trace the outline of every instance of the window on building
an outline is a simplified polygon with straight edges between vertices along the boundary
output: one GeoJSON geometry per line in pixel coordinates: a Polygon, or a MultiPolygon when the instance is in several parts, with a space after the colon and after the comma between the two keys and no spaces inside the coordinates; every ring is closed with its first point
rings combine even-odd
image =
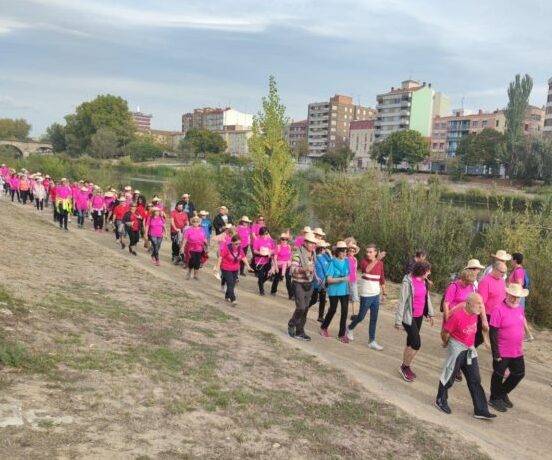
{"type": "Polygon", "coordinates": [[[479,126],[479,122],[477,120],[473,120],[475,121],[472,121],[472,128],[477,128],[479,126]]]}
{"type": "Polygon", "coordinates": [[[482,128],[486,128],[488,125],[488,120],[483,120],[481,124],[482,128]]]}
{"type": "Polygon", "coordinates": [[[498,128],[500,124],[500,121],[497,119],[495,123],[495,127],[498,128]]]}

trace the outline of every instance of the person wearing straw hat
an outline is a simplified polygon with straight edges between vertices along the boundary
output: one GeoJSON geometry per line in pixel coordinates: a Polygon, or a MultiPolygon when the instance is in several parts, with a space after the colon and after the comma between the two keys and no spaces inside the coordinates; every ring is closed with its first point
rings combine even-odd
{"type": "Polygon", "coordinates": [[[352,243],[348,243],[347,254],[347,259],[349,264],[350,272],[349,288],[351,307],[352,305],[352,316],[354,316],[358,306],[360,300],[358,292],[357,275],[357,271],[358,263],[356,257],[360,249],[356,244],[351,242],[352,243]]]}
{"type": "Polygon", "coordinates": [[[38,177],[33,185],[33,194],[37,211],[44,211],[44,201],[47,195],[47,193],[43,183],[43,177],[38,177]]]}
{"type": "Polygon", "coordinates": [[[88,187],[83,186],[75,193],[75,207],[77,214],[77,227],[81,229],[83,228],[85,219],[85,215],[89,208],[89,204],[88,187]]]}
{"type": "Polygon", "coordinates": [[[67,228],[69,214],[72,208],[72,189],[68,184],[66,178],[62,178],[60,182],[56,187],[56,192],[55,205],[58,211],[59,228],[62,229],[63,228],[68,232],[68,226],[67,228]]]}
{"type": "Polygon", "coordinates": [[[312,233],[311,227],[307,226],[305,226],[302,231],[300,236],[297,237],[293,243],[293,247],[296,251],[299,247],[301,247],[303,243],[304,237],[307,233],[312,233]]]}
{"type": "Polygon", "coordinates": [[[270,236],[267,227],[262,227],[259,232],[259,237],[254,240],[253,247],[253,252],[255,263],[255,269],[258,279],[259,295],[265,296],[264,285],[268,278],[268,274],[271,268],[271,261],[275,246],[274,242],[270,236]]]}
{"type": "Polygon", "coordinates": [[[249,269],[249,264],[246,256],[241,246],[241,242],[239,234],[235,233],[232,237],[230,242],[221,247],[219,255],[212,272],[217,276],[220,273],[222,280],[226,286],[225,299],[228,303],[229,301],[233,307],[237,305],[235,290],[235,286],[238,279],[238,272],[240,268],[240,263],[245,264],[249,269]]]}
{"type": "Polygon", "coordinates": [[[520,299],[528,296],[529,291],[518,284],[514,283],[508,286],[506,290],[507,298],[492,311],[490,319],[490,337],[493,360],[493,372],[491,380],[491,393],[489,403],[492,407],[501,412],[513,408],[513,403],[509,400],[509,395],[525,376],[525,368],[523,348],[523,341],[526,324],[525,311],[520,305],[520,299]],[[509,376],[505,376],[506,370],[509,370],[509,376]]]}
{"type": "Polygon", "coordinates": [[[318,239],[311,233],[304,234],[303,245],[294,252],[292,258],[290,266],[290,274],[294,291],[295,310],[292,316],[288,322],[288,335],[298,340],[310,341],[312,339],[306,334],[304,329],[314,286],[315,266],[314,262],[315,258],[315,250],[318,239]]]}
{"type": "Polygon", "coordinates": [[[320,334],[324,337],[329,337],[328,329],[336,312],[338,303],[341,307],[340,322],[337,340],[347,345],[350,341],[346,336],[346,323],[348,314],[349,292],[350,270],[349,263],[346,257],[348,246],[345,241],[337,241],[335,248],[335,256],[329,266],[326,273],[328,286],[327,290],[330,306],[328,311],[320,328],[320,334]]]}
{"type": "Polygon", "coordinates": [[[477,290],[478,285],[479,275],[481,271],[485,268],[479,261],[478,259],[470,259],[466,265],[463,270],[468,270],[472,271],[475,275],[476,279],[475,278],[474,285],[477,290]]]}
{"type": "MultiPolygon", "coordinates": [[[[513,284],[518,284],[524,288],[529,289],[530,287],[530,280],[527,271],[523,265],[524,258],[522,253],[513,253],[512,256],[513,268],[511,273],[508,279],[508,285],[513,284]]],[[[533,341],[534,339],[533,335],[528,327],[526,327],[525,341],[533,341]]],[[[520,299],[520,306],[525,309],[526,300],[525,296],[520,299]]]]}
{"type": "Polygon", "coordinates": [[[105,208],[105,202],[102,193],[101,189],[95,187],[92,197],[90,201],[90,208],[92,212],[93,225],[96,232],[102,232],[104,222],[105,208]]]}
{"type": "Polygon", "coordinates": [[[203,229],[206,239],[208,247],[210,245],[212,230],[212,222],[209,217],[209,212],[208,212],[204,210],[200,210],[198,214],[199,218],[201,219],[200,223],[200,227],[203,229]]]}
{"type": "Polygon", "coordinates": [[[187,281],[191,278],[193,269],[193,279],[197,281],[199,269],[201,268],[201,259],[204,251],[208,250],[207,241],[203,230],[200,226],[201,220],[197,215],[191,218],[191,226],[184,231],[181,251],[185,256],[185,260],[187,260],[188,270],[186,277],[187,281]]]}
{"type": "Polygon", "coordinates": [[[196,215],[195,213],[196,209],[194,204],[191,202],[190,198],[190,194],[186,193],[185,193],[181,196],[181,200],[179,200],[177,204],[182,204],[183,209],[184,211],[188,216],[189,220],[196,215]]]}
{"type": "Polygon", "coordinates": [[[504,301],[506,286],[504,276],[507,270],[506,264],[501,261],[496,261],[493,265],[492,271],[481,279],[478,285],[477,291],[482,297],[484,303],[484,307],[480,316],[480,320],[478,323],[478,331],[476,337],[476,348],[483,343],[489,331],[489,323],[490,317],[494,309],[504,301]]]}
{"type": "Polygon", "coordinates": [[[218,235],[225,232],[226,228],[226,224],[231,223],[229,224],[234,224],[232,217],[229,215],[227,206],[221,206],[219,209],[219,213],[214,217],[213,224],[215,230],[215,234],[218,235]]]}
{"type": "Polygon", "coordinates": [[[129,209],[126,197],[124,196],[120,196],[117,201],[118,204],[113,208],[113,216],[116,242],[120,244],[122,249],[124,250],[126,246],[124,240],[126,233],[126,229],[122,221],[124,215],[129,209]]]}
{"type": "MultiPolygon", "coordinates": [[[[498,250],[495,254],[491,254],[493,261],[489,266],[487,266],[481,275],[481,279],[482,279],[490,273],[493,269],[494,263],[497,262],[504,262],[505,264],[512,259],[512,256],[504,250],[498,250]]],[[[506,281],[507,277],[506,271],[503,276],[506,281]]]]}
{"type": "Polygon", "coordinates": [[[291,264],[292,250],[289,241],[289,235],[283,232],[280,236],[279,241],[275,248],[274,254],[273,278],[271,289],[271,295],[274,296],[277,294],[277,289],[280,281],[285,279],[286,287],[288,295],[288,299],[291,300],[294,294],[289,272],[290,262],[291,264]]]}
{"type": "Polygon", "coordinates": [[[326,277],[327,270],[332,260],[332,255],[328,248],[331,247],[330,243],[319,239],[316,248],[316,255],[314,260],[315,266],[314,287],[309,306],[310,307],[314,305],[318,302],[319,303],[318,316],[317,321],[321,323],[324,321],[324,315],[325,311],[327,282],[326,277]]]}
{"type": "Polygon", "coordinates": [[[438,409],[447,414],[452,412],[448,404],[448,391],[454,384],[456,375],[461,371],[465,375],[468,388],[472,399],[474,410],[474,418],[486,420],[491,420],[497,416],[489,412],[486,397],[481,382],[476,349],[474,345],[477,326],[477,319],[483,307],[483,303],[480,295],[476,293],[470,293],[463,305],[444,326],[441,335],[443,346],[447,348],[447,358],[440,378],[435,405],[438,409]]]}
{"type": "Polygon", "coordinates": [[[172,255],[172,262],[177,265],[180,263],[180,250],[183,232],[188,225],[188,214],[184,211],[182,203],[179,202],[171,212],[170,217],[170,232],[172,255]]]}
{"type": "Polygon", "coordinates": [[[319,227],[318,227],[313,230],[313,233],[318,240],[325,240],[326,235],[324,231],[319,227]]]}
{"type": "MultiPolygon", "coordinates": [[[[250,225],[252,222],[249,218],[245,215],[240,218],[237,228],[236,226],[237,233],[240,237],[240,242],[241,248],[246,256],[249,248],[251,237],[251,229],[250,225]]],[[[243,262],[240,265],[240,276],[246,276],[245,269],[244,271],[245,265],[243,262]]]]}
{"type": "Polygon", "coordinates": [[[153,265],[160,266],[160,250],[163,239],[166,234],[165,219],[161,214],[161,208],[154,206],[151,209],[151,213],[148,217],[146,224],[146,234],[149,238],[152,244],[152,252],[151,257],[153,265]]]}

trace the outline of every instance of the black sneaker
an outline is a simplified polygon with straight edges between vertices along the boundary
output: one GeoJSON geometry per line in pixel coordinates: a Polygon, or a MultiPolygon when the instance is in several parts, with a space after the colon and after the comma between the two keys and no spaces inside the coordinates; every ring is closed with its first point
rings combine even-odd
{"type": "Polygon", "coordinates": [[[489,405],[495,409],[500,412],[505,412],[507,411],[507,407],[505,403],[502,399],[489,399],[489,405]]]}
{"type": "Polygon", "coordinates": [[[296,334],[294,338],[298,340],[306,341],[310,341],[311,339],[312,338],[304,333],[300,334],[296,334]]]}
{"type": "Polygon", "coordinates": [[[321,323],[323,323],[324,319],[323,317],[319,318],[316,320],[321,323]]]}
{"type": "Polygon", "coordinates": [[[437,399],[435,402],[435,406],[443,412],[447,414],[451,414],[452,411],[451,410],[446,401],[442,401],[441,399],[437,399]]]}
{"type": "Polygon", "coordinates": [[[288,325],[288,335],[293,338],[296,336],[296,328],[297,327],[288,325]]]}
{"type": "Polygon", "coordinates": [[[508,395],[504,395],[502,399],[502,402],[503,400],[505,406],[510,409],[514,407],[514,406],[510,399],[509,399],[508,395]]]}
{"type": "Polygon", "coordinates": [[[482,420],[491,420],[495,418],[496,418],[496,414],[493,414],[489,412],[482,414],[474,414],[474,418],[482,420]]]}

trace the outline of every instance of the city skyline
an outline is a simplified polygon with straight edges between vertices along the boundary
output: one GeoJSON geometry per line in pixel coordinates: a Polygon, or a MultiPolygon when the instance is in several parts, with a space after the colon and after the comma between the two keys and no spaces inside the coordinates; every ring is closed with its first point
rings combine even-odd
{"type": "Polygon", "coordinates": [[[434,1],[379,0],[342,2],[278,1],[266,5],[247,0],[212,2],[209,6],[194,0],[183,6],[180,2],[124,1],[114,5],[105,1],[73,0],[22,0],[16,3],[0,0],[0,51],[3,57],[0,67],[0,117],[25,118],[33,125],[32,135],[40,135],[52,122],[59,122],[79,104],[100,94],[110,93],[126,98],[132,111],[139,105],[142,111],[153,114],[152,126],[156,129],[179,130],[182,114],[198,107],[232,107],[244,112],[256,113],[267,90],[268,75],[274,74],[289,117],[296,120],[306,118],[308,104],[338,94],[352,96],[355,104],[376,107],[376,95],[387,91],[398,82],[409,78],[429,82],[451,98],[451,109],[462,106],[474,110],[503,108],[507,102],[507,86],[516,73],[528,73],[535,79],[531,103],[541,108],[546,102],[547,82],[552,75],[552,56],[548,53],[552,40],[547,28],[547,19],[552,13],[552,5],[536,0],[508,5],[494,0],[481,4],[469,0],[458,6],[434,1]]]}

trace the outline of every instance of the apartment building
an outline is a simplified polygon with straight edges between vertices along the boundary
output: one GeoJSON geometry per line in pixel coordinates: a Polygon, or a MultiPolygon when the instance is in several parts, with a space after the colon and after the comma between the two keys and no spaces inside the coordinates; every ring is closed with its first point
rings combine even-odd
{"type": "Polygon", "coordinates": [[[286,129],[285,138],[292,152],[297,152],[301,145],[307,143],[308,135],[308,120],[299,120],[291,123],[286,129]]]}
{"type": "Polygon", "coordinates": [[[212,131],[223,131],[225,126],[242,126],[248,128],[252,127],[253,115],[241,112],[229,107],[225,108],[214,108],[206,107],[204,108],[196,108],[193,112],[182,115],[182,132],[185,133],[190,129],[194,128],[199,129],[208,129],[212,131]]]}
{"type": "Polygon", "coordinates": [[[146,114],[141,112],[138,107],[136,112],[131,112],[132,118],[137,127],[138,132],[147,132],[151,131],[151,126],[152,114],[146,114]]]}
{"type": "Polygon", "coordinates": [[[226,125],[222,131],[214,131],[218,134],[227,142],[227,149],[225,153],[235,156],[246,156],[249,152],[248,144],[249,140],[252,136],[252,130],[250,127],[246,127],[239,125],[226,125]]]}
{"type": "Polygon", "coordinates": [[[352,97],[340,95],[334,95],[329,101],[319,102],[315,102],[308,105],[308,127],[307,131],[308,149],[308,156],[311,160],[319,158],[330,151],[349,145],[349,131],[351,121],[374,119],[376,113],[374,109],[353,104],[352,97]]]}
{"type": "Polygon", "coordinates": [[[357,169],[364,169],[376,165],[376,162],[372,161],[370,157],[370,152],[375,140],[375,120],[358,120],[350,122],[349,139],[349,149],[354,152],[353,163],[353,167],[357,169]]]}
{"type": "Polygon", "coordinates": [[[429,138],[431,134],[432,120],[437,115],[442,116],[449,113],[449,98],[445,94],[433,91],[431,83],[420,83],[414,80],[404,80],[399,88],[392,87],[391,91],[377,96],[377,118],[375,124],[376,134],[375,132],[376,141],[382,141],[392,133],[397,131],[409,129],[418,131],[423,136],[429,138]]]}
{"type": "Polygon", "coordinates": [[[552,77],[548,81],[548,94],[547,98],[546,107],[545,117],[543,131],[545,137],[550,139],[552,136],[552,77]]]}

